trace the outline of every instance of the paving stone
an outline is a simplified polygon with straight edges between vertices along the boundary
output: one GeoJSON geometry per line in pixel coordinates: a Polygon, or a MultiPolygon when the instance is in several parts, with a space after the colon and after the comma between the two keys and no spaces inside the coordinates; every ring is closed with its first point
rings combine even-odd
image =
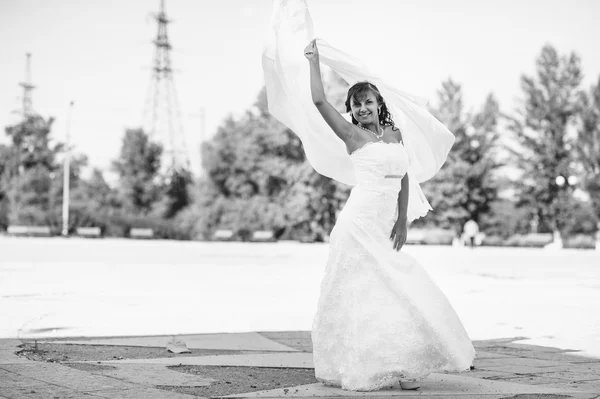
{"type": "MultiPolygon", "coordinates": [[[[343,397],[350,396],[347,392],[337,388],[326,386],[320,383],[301,385],[294,387],[270,390],[252,392],[241,394],[236,394],[221,397],[225,398],[263,397],[271,397],[275,398],[286,397],[343,397]]],[[[379,394],[382,391],[378,391],[379,394]]]]}
{"type": "Polygon", "coordinates": [[[151,359],[128,359],[101,362],[109,365],[124,363],[135,364],[193,365],[217,365],[240,366],[269,367],[300,368],[314,368],[313,361],[313,356],[311,353],[297,352],[295,353],[271,353],[267,354],[233,355],[205,356],[193,357],[161,358],[151,359]]]}
{"type": "MultiPolygon", "coordinates": [[[[485,394],[484,396],[481,394],[473,394],[475,395],[465,394],[455,395],[451,394],[443,395],[443,399],[484,399],[510,399],[504,394],[485,394]]],[[[404,399],[419,399],[424,397],[426,395],[415,394],[408,391],[402,391],[397,393],[397,397],[404,399]]],[[[368,395],[369,399],[389,399],[391,396],[381,396],[379,394],[375,395],[368,395]]],[[[429,397],[438,399],[439,397],[434,395],[429,395],[429,397]]]]}
{"type": "Polygon", "coordinates": [[[509,359],[503,359],[504,364],[516,365],[520,365],[532,367],[546,367],[559,366],[562,364],[559,362],[529,358],[518,357],[514,357],[509,359]]]}
{"type": "Polygon", "coordinates": [[[496,353],[520,357],[530,357],[537,352],[532,351],[524,349],[520,349],[508,347],[488,347],[482,348],[477,350],[483,350],[487,352],[496,353]]]}
{"type": "Polygon", "coordinates": [[[1,366],[5,369],[29,378],[33,380],[82,391],[90,391],[106,389],[124,389],[131,388],[132,385],[116,379],[102,376],[94,376],[89,373],[73,369],[63,365],[50,363],[30,362],[31,363],[16,365],[9,365],[1,366]]]}
{"type": "Polygon", "coordinates": [[[0,366],[7,365],[28,363],[29,361],[28,359],[17,356],[13,356],[15,357],[0,357],[0,366]]]}
{"type": "Polygon", "coordinates": [[[547,367],[562,367],[565,363],[542,360],[532,358],[514,357],[508,358],[501,358],[497,359],[491,358],[478,360],[477,358],[474,363],[476,368],[483,368],[499,366],[517,366],[538,367],[542,368],[547,367]]]}
{"type": "Polygon", "coordinates": [[[474,367],[478,369],[489,367],[500,367],[506,365],[504,359],[498,359],[491,358],[487,359],[475,359],[473,363],[474,367]]]}
{"type": "Polygon", "coordinates": [[[303,351],[312,353],[313,349],[311,335],[311,331],[289,331],[285,332],[260,332],[260,334],[269,339],[284,345],[303,351]]]}
{"type": "Polygon", "coordinates": [[[20,349],[15,345],[6,345],[1,347],[0,348],[0,365],[6,364],[10,364],[28,362],[27,359],[17,355],[16,352],[20,349]]]}
{"type": "Polygon", "coordinates": [[[519,374],[523,375],[538,374],[542,374],[546,371],[544,368],[538,367],[521,366],[513,365],[501,365],[497,364],[486,366],[476,366],[475,371],[480,370],[494,371],[510,373],[516,376],[519,374]]]}
{"type": "Polygon", "coordinates": [[[600,381],[596,380],[586,380],[582,381],[580,380],[576,380],[571,382],[575,385],[579,387],[589,391],[594,392],[600,395],[600,381]]]}
{"type": "Polygon", "coordinates": [[[54,383],[60,384],[70,388],[84,392],[90,392],[111,389],[129,389],[135,386],[135,385],[113,378],[98,376],[90,376],[88,373],[88,376],[79,380],[72,380],[66,381],[59,376],[57,378],[53,378],[54,383]]]}
{"type": "Polygon", "coordinates": [[[595,399],[598,399],[600,396],[600,384],[594,385],[587,385],[575,383],[571,383],[567,389],[564,385],[558,384],[544,384],[545,387],[554,388],[561,390],[566,391],[570,394],[574,393],[589,394],[595,399]]]}
{"type": "Polygon", "coordinates": [[[481,378],[495,380],[501,380],[514,377],[514,374],[508,372],[493,370],[495,371],[489,370],[477,370],[477,369],[466,373],[465,375],[472,378],[481,378]]]}
{"type": "Polygon", "coordinates": [[[33,380],[29,377],[23,376],[19,374],[12,372],[7,371],[3,369],[0,369],[0,393],[4,388],[13,387],[22,387],[41,386],[46,385],[42,382],[33,380]]]}
{"type": "Polygon", "coordinates": [[[521,383],[529,385],[542,385],[547,386],[547,384],[559,385],[564,388],[565,387],[571,387],[572,381],[568,379],[564,379],[556,377],[550,377],[543,375],[530,375],[528,376],[516,376],[512,378],[505,380],[510,382],[521,383]]]}
{"type": "Polygon", "coordinates": [[[4,395],[9,399],[20,399],[24,398],[31,399],[57,399],[55,398],[64,399],[97,399],[102,398],[93,394],[89,394],[62,387],[46,384],[45,386],[39,387],[20,388],[20,387],[7,388],[7,390],[0,390],[0,394],[4,395]]]}
{"type": "Polygon", "coordinates": [[[18,346],[22,344],[23,343],[19,340],[15,339],[0,339],[0,350],[9,349],[18,349],[18,346]]]}
{"type": "Polygon", "coordinates": [[[28,361],[21,364],[12,364],[0,365],[0,369],[19,374],[26,375],[34,373],[41,368],[45,368],[49,367],[47,363],[28,361]]]}
{"type": "Polygon", "coordinates": [[[463,398],[468,395],[481,398],[484,394],[486,399],[490,395],[529,393],[558,393],[558,389],[535,386],[529,386],[501,381],[490,381],[460,376],[441,374],[432,374],[423,381],[418,392],[403,391],[400,387],[370,392],[356,392],[343,390],[339,388],[326,386],[320,383],[304,385],[284,389],[280,389],[225,396],[229,397],[301,397],[324,396],[341,396],[345,397],[366,396],[384,397],[388,398],[394,396],[404,397],[410,395],[417,397],[429,396],[446,398],[453,395],[463,398]]]}
{"type": "Polygon", "coordinates": [[[539,386],[551,388],[555,388],[569,393],[573,392],[586,393],[595,393],[596,396],[594,396],[595,399],[600,398],[600,384],[591,385],[587,385],[583,383],[576,382],[572,382],[568,384],[554,383],[547,383],[539,386]]]}
{"type": "Polygon", "coordinates": [[[501,344],[510,343],[516,341],[527,339],[527,337],[523,337],[517,336],[519,337],[512,337],[502,338],[483,340],[474,340],[472,344],[476,347],[491,346],[496,346],[501,344]]]}
{"type": "Polygon", "coordinates": [[[476,362],[477,360],[492,359],[506,359],[516,357],[512,355],[507,355],[498,353],[481,351],[477,351],[476,358],[476,362]]]}
{"type": "Polygon", "coordinates": [[[98,397],[109,399],[205,399],[198,396],[187,395],[180,393],[167,391],[162,389],[144,388],[137,388],[133,389],[128,389],[115,391],[111,390],[101,391],[97,391],[92,393],[98,397]]]}
{"type": "Polygon", "coordinates": [[[508,347],[518,349],[522,349],[537,352],[558,353],[562,353],[576,351],[573,349],[562,349],[553,347],[541,346],[534,345],[515,342],[507,343],[501,346],[508,347]]]}
{"type": "Polygon", "coordinates": [[[580,367],[576,365],[566,362],[564,362],[557,366],[545,367],[540,367],[540,373],[547,373],[565,371],[581,372],[583,373],[590,372],[590,369],[580,367]]]}
{"type": "MultiPolygon", "coordinates": [[[[287,352],[299,350],[282,344],[269,339],[258,333],[252,332],[248,333],[210,334],[180,335],[175,335],[176,339],[184,341],[188,348],[193,349],[209,349],[242,350],[281,351],[287,352]]],[[[168,336],[129,337],[113,338],[100,338],[83,340],[79,339],[75,340],[59,340],[47,341],[54,343],[89,345],[141,346],[146,347],[166,347],[168,343],[174,336],[168,336]]]]}
{"type": "MultiPolygon", "coordinates": [[[[170,385],[171,386],[208,386],[216,380],[192,374],[183,373],[169,369],[166,365],[148,364],[113,364],[114,369],[100,369],[95,370],[91,367],[88,372],[95,375],[101,375],[144,386],[170,385]]],[[[93,363],[88,366],[94,366],[93,363]]]]}
{"type": "MultiPolygon", "coordinates": [[[[567,399],[598,399],[597,394],[583,393],[553,394],[507,394],[489,394],[467,394],[456,395],[452,394],[445,394],[442,399],[567,399]]],[[[404,399],[420,399],[424,397],[435,398],[442,398],[434,394],[430,395],[423,395],[411,393],[408,391],[403,391],[398,393],[397,397],[404,399]]],[[[391,396],[368,395],[369,399],[389,399],[391,396]]]]}
{"type": "Polygon", "coordinates": [[[572,370],[582,370],[586,372],[594,372],[600,375],[600,363],[568,363],[568,368],[572,370]]]}
{"type": "MultiPolygon", "coordinates": [[[[207,386],[214,380],[167,369],[167,365],[225,365],[236,366],[313,368],[310,331],[259,332],[258,333],[178,335],[191,348],[252,350],[269,350],[273,353],[150,359],[137,359],[101,362],[118,368],[114,370],[93,370],[94,362],[77,362],[89,366],[92,371],[81,371],[61,364],[34,362],[13,354],[18,350],[19,340],[0,340],[0,399],[27,398],[47,398],[164,399],[199,399],[193,396],[151,388],[158,385],[207,386]]],[[[516,337],[504,340],[479,341],[475,345],[478,350],[474,371],[458,374],[433,374],[425,380],[421,389],[415,392],[396,389],[365,393],[350,392],[320,384],[311,384],[291,388],[234,395],[232,397],[330,396],[364,396],[386,398],[397,395],[403,398],[441,397],[448,399],[506,399],[517,394],[551,394],[568,393],[572,399],[589,399],[597,397],[600,390],[600,360],[576,356],[571,352],[561,350],[514,343],[516,337]]],[[[127,340],[119,342],[131,345],[133,341],[142,346],[165,346],[172,336],[141,338],[132,337],[73,341],[78,344],[97,341],[113,345],[112,339],[127,340]]]]}
{"type": "Polygon", "coordinates": [[[600,359],[594,358],[588,358],[584,357],[578,358],[580,357],[574,356],[579,359],[575,359],[569,361],[572,363],[578,363],[595,364],[600,365],[600,359]]]}
{"type": "MultiPolygon", "coordinates": [[[[573,352],[564,353],[558,352],[541,352],[529,351],[531,352],[519,354],[519,357],[528,358],[532,358],[542,360],[561,362],[590,362],[590,358],[575,355],[573,352]]],[[[600,364],[600,358],[597,362],[600,364]]]]}
{"type": "Polygon", "coordinates": [[[572,381],[600,381],[600,375],[597,373],[590,373],[570,371],[556,371],[558,372],[553,372],[541,374],[541,376],[551,378],[555,378],[566,379],[572,381]]]}

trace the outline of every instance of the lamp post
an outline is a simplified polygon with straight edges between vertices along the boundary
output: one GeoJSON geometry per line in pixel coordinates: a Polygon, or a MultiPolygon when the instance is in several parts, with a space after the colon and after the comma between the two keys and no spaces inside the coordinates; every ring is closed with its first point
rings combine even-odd
{"type": "Polygon", "coordinates": [[[198,113],[190,115],[193,117],[199,117],[200,121],[199,138],[200,138],[198,147],[200,175],[204,173],[203,165],[202,150],[202,144],[205,140],[206,134],[206,114],[207,114],[205,106],[201,106],[198,113]]]}
{"type": "MultiPolygon", "coordinates": [[[[577,184],[578,180],[576,176],[570,175],[566,177],[562,175],[558,175],[555,179],[555,183],[559,188],[559,190],[564,187],[568,188],[570,186],[574,186],[577,184]]],[[[557,216],[555,213],[554,218],[553,245],[553,247],[559,248],[563,248],[563,243],[562,238],[558,229],[557,216]]],[[[560,201],[560,198],[555,199],[560,201]]]]}
{"type": "Polygon", "coordinates": [[[71,100],[66,123],[66,138],[65,149],[66,147],[63,171],[63,196],[62,219],[62,236],[68,237],[69,215],[70,170],[70,124],[74,102],[71,100]]]}
{"type": "Polygon", "coordinates": [[[531,233],[537,233],[538,231],[539,221],[539,217],[537,213],[536,212],[533,216],[532,220],[530,222],[531,233]]]}

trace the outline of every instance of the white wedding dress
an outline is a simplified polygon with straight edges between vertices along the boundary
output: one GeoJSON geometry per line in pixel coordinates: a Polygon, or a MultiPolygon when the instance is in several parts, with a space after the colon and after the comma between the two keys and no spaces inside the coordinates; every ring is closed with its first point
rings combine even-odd
{"type": "Polygon", "coordinates": [[[445,296],[418,262],[402,251],[395,251],[389,237],[397,215],[397,200],[401,185],[401,178],[385,178],[385,175],[404,175],[409,167],[409,158],[403,145],[399,143],[374,142],[357,149],[350,157],[354,166],[357,182],[331,233],[329,255],[312,330],[313,352],[316,378],[325,384],[357,391],[369,391],[398,385],[399,381],[411,381],[423,378],[432,372],[468,371],[473,362],[475,350],[459,318],[445,296]]]}
{"type": "MultiPolygon", "coordinates": [[[[348,156],[345,144],[335,135],[316,109],[311,98],[309,68],[302,52],[308,42],[315,38],[312,19],[305,0],[274,0],[270,31],[263,53],[263,67],[270,113],[294,132],[301,139],[308,161],[318,173],[354,187],[330,235],[330,249],[316,314],[312,326],[313,354],[316,378],[326,384],[357,391],[376,390],[406,381],[421,379],[433,372],[469,370],[476,352],[456,313],[444,295],[417,261],[402,251],[395,251],[389,237],[397,215],[397,200],[401,187],[401,178],[384,178],[388,175],[408,175],[410,184],[407,211],[408,222],[424,216],[432,209],[418,184],[432,178],[442,167],[455,140],[454,135],[432,115],[418,98],[395,88],[371,71],[356,58],[317,39],[321,63],[332,69],[350,85],[367,80],[376,85],[386,102],[396,125],[402,133],[403,143],[369,143],[348,156]]],[[[403,44],[390,42],[391,51],[402,52],[403,44]]],[[[403,54],[397,60],[399,69],[410,56],[403,54]]],[[[352,34],[354,24],[350,22],[348,34],[352,34]]]]}

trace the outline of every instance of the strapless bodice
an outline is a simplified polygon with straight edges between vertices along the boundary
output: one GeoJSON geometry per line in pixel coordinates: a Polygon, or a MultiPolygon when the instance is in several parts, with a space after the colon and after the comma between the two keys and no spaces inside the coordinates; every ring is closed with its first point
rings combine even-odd
{"type": "Polygon", "coordinates": [[[401,177],[405,175],[408,169],[408,156],[404,147],[401,143],[390,143],[379,141],[381,142],[370,142],[355,151],[350,155],[355,171],[358,186],[387,186],[400,187],[401,177]]]}

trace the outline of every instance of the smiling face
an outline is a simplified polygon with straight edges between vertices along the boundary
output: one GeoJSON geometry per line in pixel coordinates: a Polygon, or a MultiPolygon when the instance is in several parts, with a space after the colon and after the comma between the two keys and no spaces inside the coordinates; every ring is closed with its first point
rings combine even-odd
{"type": "Polygon", "coordinates": [[[356,120],[363,125],[376,123],[377,125],[379,122],[378,116],[381,105],[378,104],[376,95],[370,90],[357,93],[350,99],[351,112],[356,120]]]}
{"type": "Polygon", "coordinates": [[[352,123],[364,125],[375,124],[385,124],[389,115],[383,99],[376,86],[367,81],[363,81],[356,83],[348,89],[347,97],[345,102],[346,112],[350,112],[352,116],[352,123]]]}

